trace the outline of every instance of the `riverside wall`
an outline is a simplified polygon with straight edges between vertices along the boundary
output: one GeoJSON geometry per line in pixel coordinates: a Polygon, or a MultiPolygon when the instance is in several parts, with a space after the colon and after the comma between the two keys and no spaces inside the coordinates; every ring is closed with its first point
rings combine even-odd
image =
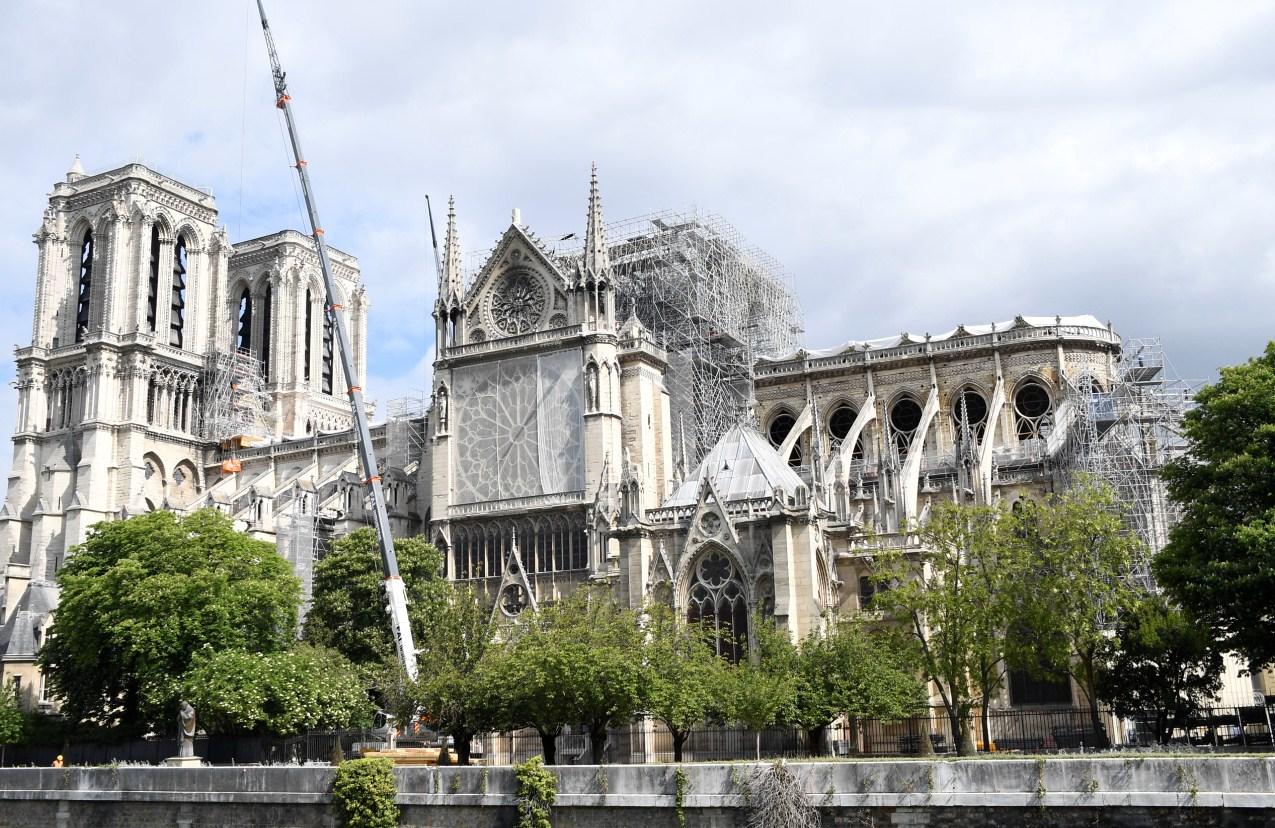
{"type": "MultiPolygon", "coordinates": [[[[1099,757],[902,761],[793,762],[789,766],[829,826],[969,826],[1275,826],[1275,756],[1154,757],[1115,755],[1099,757]]],[[[0,828],[35,826],[65,828],[252,827],[337,828],[330,801],[334,769],[321,766],[190,767],[0,768],[0,828]]],[[[677,825],[677,766],[670,765],[555,766],[559,789],[553,820],[556,828],[670,828],[677,825]]],[[[402,826],[502,828],[515,824],[514,778],[511,768],[397,768],[402,826]]],[[[683,814],[688,828],[731,828],[745,823],[750,776],[764,764],[684,764],[683,814]]]]}

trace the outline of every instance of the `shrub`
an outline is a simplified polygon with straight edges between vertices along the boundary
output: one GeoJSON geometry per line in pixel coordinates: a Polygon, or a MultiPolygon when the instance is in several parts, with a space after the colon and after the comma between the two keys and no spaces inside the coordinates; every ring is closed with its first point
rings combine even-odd
{"type": "Polygon", "coordinates": [[[336,773],[333,791],[333,799],[340,824],[346,828],[397,828],[399,811],[395,801],[397,786],[392,763],[389,759],[357,759],[341,763],[336,773]]]}
{"type": "Polygon", "coordinates": [[[544,766],[541,757],[536,756],[521,764],[515,766],[519,815],[517,828],[551,828],[551,807],[556,799],[556,776],[544,766]]]}

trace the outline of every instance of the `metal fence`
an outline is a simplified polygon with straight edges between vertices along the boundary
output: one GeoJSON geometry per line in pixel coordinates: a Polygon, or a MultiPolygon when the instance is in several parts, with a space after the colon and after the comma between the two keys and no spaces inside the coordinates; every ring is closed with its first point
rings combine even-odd
{"type": "MultiPolygon", "coordinates": [[[[905,719],[841,721],[822,730],[813,741],[804,729],[788,726],[774,727],[758,732],[735,727],[707,726],[692,728],[683,746],[683,761],[722,761],[806,757],[906,756],[919,754],[926,737],[936,754],[955,754],[957,746],[946,711],[934,707],[924,714],[905,719]]],[[[1121,718],[1104,709],[1099,726],[1115,749],[1158,744],[1157,733],[1167,734],[1165,744],[1200,748],[1270,750],[1272,745],[1272,707],[1264,705],[1204,708],[1174,721],[1158,720],[1153,713],[1121,718]]],[[[1043,707],[991,710],[988,723],[989,739],[985,744],[977,711],[969,721],[971,737],[980,751],[1039,753],[1096,749],[1101,743],[1088,709],[1043,707]]],[[[270,736],[202,737],[195,741],[195,753],[213,765],[330,762],[338,745],[343,756],[353,757],[363,745],[379,745],[380,733],[369,730],[313,731],[287,740],[270,736]]],[[[641,717],[628,726],[609,730],[603,757],[593,757],[588,731],[567,727],[554,741],[557,764],[672,762],[674,755],[672,735],[660,722],[641,717]]],[[[114,762],[159,763],[178,752],[175,738],[119,742],[6,747],[0,755],[0,764],[49,766],[60,753],[68,765],[100,765],[114,762]]],[[[477,736],[470,747],[473,760],[495,765],[514,764],[543,754],[541,737],[533,730],[477,736]]],[[[434,744],[434,734],[424,733],[417,738],[397,740],[400,747],[434,744]]]]}

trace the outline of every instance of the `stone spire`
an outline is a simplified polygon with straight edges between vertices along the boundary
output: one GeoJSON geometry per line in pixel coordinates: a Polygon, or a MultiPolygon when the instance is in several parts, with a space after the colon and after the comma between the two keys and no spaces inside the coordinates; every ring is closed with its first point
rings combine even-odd
{"type": "Polygon", "coordinates": [[[586,275],[601,275],[609,270],[609,257],[606,244],[597,174],[597,166],[595,162],[592,166],[584,256],[584,268],[586,275]]]}
{"type": "Polygon", "coordinates": [[[447,225],[445,237],[444,264],[444,275],[445,285],[440,286],[440,292],[445,289],[448,300],[454,296],[457,300],[463,297],[463,278],[461,270],[460,247],[456,219],[455,202],[454,197],[449,197],[447,225]]]}

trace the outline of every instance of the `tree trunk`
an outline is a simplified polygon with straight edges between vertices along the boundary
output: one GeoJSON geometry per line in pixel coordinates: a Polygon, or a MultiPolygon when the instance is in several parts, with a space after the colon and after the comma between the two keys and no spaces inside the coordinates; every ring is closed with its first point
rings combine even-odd
{"type": "Polygon", "coordinates": [[[968,710],[962,710],[950,716],[954,739],[956,740],[957,753],[961,756],[975,756],[977,752],[972,736],[968,714],[968,710]]]}
{"type": "Polygon", "coordinates": [[[826,725],[821,725],[817,726],[806,728],[808,743],[808,752],[811,757],[816,757],[825,755],[823,741],[823,737],[826,729],[826,725]]]}
{"type": "Polygon", "coordinates": [[[759,762],[761,758],[760,753],[761,730],[755,730],[756,760],[759,762]]]}
{"type": "MultiPolygon", "coordinates": [[[[931,735],[932,731],[932,717],[928,714],[923,720],[923,725],[920,730],[918,738],[918,752],[920,756],[927,757],[932,757],[935,753],[933,740],[931,735]]],[[[914,731],[918,716],[912,719],[914,731]]]]}
{"type": "Polygon", "coordinates": [[[548,732],[537,729],[541,739],[545,765],[556,765],[556,745],[557,731],[548,732]]]}
{"type": "Polygon", "coordinates": [[[466,766],[470,764],[471,746],[472,734],[466,730],[458,730],[451,733],[453,739],[456,759],[456,764],[460,766],[466,766]]]}
{"type": "Polygon", "coordinates": [[[1094,666],[1094,658],[1092,654],[1080,658],[1082,690],[1086,693],[1090,716],[1090,721],[1094,734],[1094,749],[1105,750],[1111,747],[1110,741],[1102,725],[1097,694],[1096,670],[1094,666]]]}
{"type": "Polygon", "coordinates": [[[989,694],[984,693],[981,701],[980,714],[981,733],[984,751],[990,752],[994,750],[990,735],[990,699],[989,694]]]}
{"type": "Polygon", "coordinates": [[[608,734],[605,724],[599,725],[595,723],[589,725],[589,734],[591,750],[591,758],[594,764],[600,765],[606,763],[605,758],[605,750],[608,734]]]}
{"type": "Polygon", "coordinates": [[[684,744],[690,732],[669,728],[673,744],[673,748],[674,762],[679,763],[683,762],[683,756],[684,744]]]}

